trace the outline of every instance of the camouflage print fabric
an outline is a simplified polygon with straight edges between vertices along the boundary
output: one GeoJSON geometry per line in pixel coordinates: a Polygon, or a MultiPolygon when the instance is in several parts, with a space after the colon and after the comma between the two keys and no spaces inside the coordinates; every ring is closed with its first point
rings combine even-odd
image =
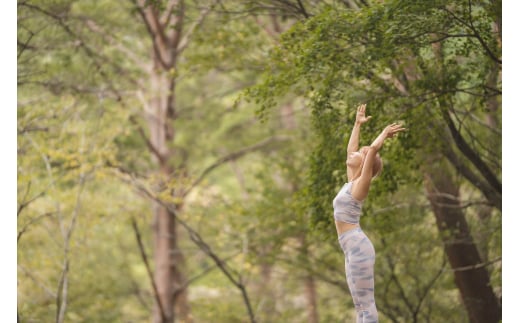
{"type": "Polygon", "coordinates": [[[336,196],[333,201],[334,216],[334,220],[348,223],[355,224],[359,223],[362,212],[362,208],[363,202],[357,200],[351,195],[352,183],[354,182],[349,182],[344,185],[340,190],[336,196]]]}
{"type": "Polygon", "coordinates": [[[359,227],[342,233],[339,237],[339,242],[345,256],[345,260],[346,278],[353,300],[357,314],[357,318],[356,323],[378,323],[378,315],[375,303],[374,292],[374,275],[375,253],[374,247],[369,239],[359,227]]]}

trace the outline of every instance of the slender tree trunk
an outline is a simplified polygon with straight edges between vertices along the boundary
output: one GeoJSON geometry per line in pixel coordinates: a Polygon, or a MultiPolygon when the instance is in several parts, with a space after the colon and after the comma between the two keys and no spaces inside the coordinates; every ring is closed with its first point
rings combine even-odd
{"type": "MultiPolygon", "coordinates": [[[[156,302],[161,302],[162,306],[156,303],[154,315],[154,322],[158,323],[175,322],[175,317],[173,307],[174,303],[173,296],[175,264],[173,260],[172,253],[177,239],[175,222],[175,218],[167,209],[155,203],[154,208],[153,236],[154,242],[154,257],[155,267],[154,278],[157,286],[159,298],[156,302]],[[163,311],[161,314],[161,307],[163,311]]],[[[170,153],[167,145],[168,141],[166,133],[166,125],[169,121],[167,118],[167,108],[163,97],[168,89],[170,81],[164,76],[162,70],[157,67],[157,62],[155,67],[150,76],[151,86],[151,96],[145,112],[147,117],[150,131],[150,139],[152,152],[158,165],[158,175],[164,182],[168,179],[171,173],[171,169],[168,165],[168,157],[170,153]]],[[[158,191],[164,189],[160,183],[155,189],[158,191]]]]}
{"type": "Polygon", "coordinates": [[[161,308],[157,303],[154,314],[154,322],[160,323],[167,322],[174,322],[174,314],[172,306],[173,302],[173,284],[172,280],[173,274],[173,262],[169,257],[173,237],[172,233],[174,229],[174,224],[170,215],[163,207],[156,205],[154,213],[155,219],[153,227],[154,237],[154,251],[155,271],[154,278],[157,285],[159,300],[162,304],[161,308]],[[162,307],[164,313],[159,312],[162,307]],[[168,255],[166,258],[164,255],[168,255]]]}
{"type": "Polygon", "coordinates": [[[259,312],[261,312],[265,322],[270,322],[276,320],[277,315],[276,308],[277,290],[273,288],[271,283],[272,279],[272,266],[270,263],[262,261],[260,264],[260,275],[261,279],[260,283],[257,287],[257,294],[261,297],[260,300],[261,307],[258,308],[259,312]]]}
{"type": "Polygon", "coordinates": [[[459,188],[450,173],[438,165],[437,168],[428,170],[425,177],[425,184],[431,206],[435,217],[439,232],[444,242],[444,249],[454,273],[455,282],[460,292],[465,307],[472,323],[495,323],[501,321],[501,306],[492,288],[488,272],[483,264],[480,256],[459,203],[459,188]]]}
{"type": "MultiPolygon", "coordinates": [[[[184,276],[182,270],[184,263],[184,257],[181,250],[178,246],[178,228],[174,215],[162,206],[156,204],[154,208],[154,223],[153,227],[154,239],[155,281],[157,285],[160,300],[164,313],[160,313],[160,307],[156,303],[154,318],[154,322],[175,322],[176,313],[183,322],[192,322],[184,276]]],[[[168,112],[174,108],[173,96],[171,92],[174,88],[174,80],[167,76],[165,72],[158,68],[153,71],[151,76],[152,94],[146,111],[150,130],[150,140],[154,155],[158,165],[158,172],[161,183],[168,182],[174,170],[169,165],[171,153],[169,147],[174,139],[174,132],[172,126],[172,115],[168,112]]],[[[160,191],[164,189],[164,184],[159,184],[156,189],[160,191]]]]}
{"type": "MultiPolygon", "coordinates": [[[[316,280],[315,280],[312,272],[304,275],[302,279],[304,295],[305,295],[307,318],[308,323],[319,323],[319,315],[317,301],[316,280]]],[[[299,234],[297,237],[300,247],[298,252],[300,253],[304,262],[307,262],[310,258],[308,245],[306,237],[306,233],[299,234]]],[[[303,267],[307,268],[309,267],[306,263],[303,267]]]]}
{"type": "MultiPolygon", "coordinates": [[[[165,1],[161,7],[158,2],[142,0],[134,0],[137,11],[144,23],[149,34],[152,44],[152,50],[153,68],[150,72],[150,87],[148,97],[143,100],[145,115],[149,127],[150,137],[147,142],[148,147],[158,165],[157,174],[160,179],[155,190],[159,192],[167,188],[165,183],[169,182],[174,173],[179,175],[179,169],[172,169],[171,157],[176,153],[172,150],[175,134],[173,125],[176,105],[175,96],[176,78],[175,73],[178,57],[182,51],[181,46],[181,38],[183,29],[184,9],[184,0],[173,0],[165,1]]],[[[178,228],[174,214],[156,203],[154,209],[153,233],[155,270],[154,277],[159,296],[154,311],[154,323],[175,322],[176,316],[184,323],[192,322],[184,276],[182,272],[184,258],[181,250],[178,245],[178,228]]],[[[179,188],[170,192],[178,197],[182,195],[179,188]]],[[[177,209],[183,206],[180,202],[177,209]]]]}
{"type": "MultiPolygon", "coordinates": [[[[315,281],[312,274],[308,274],[303,280],[303,282],[307,304],[308,322],[311,323],[318,323],[319,319],[317,303],[317,295],[315,281]]],[[[281,116],[281,120],[283,128],[290,130],[296,129],[297,123],[294,113],[293,104],[289,103],[282,106],[280,110],[281,116]]],[[[298,237],[301,247],[301,251],[305,259],[309,259],[310,258],[308,245],[305,232],[298,237]]],[[[288,190],[292,193],[297,192],[297,186],[294,182],[289,184],[288,190]]]]}
{"type": "MultiPolygon", "coordinates": [[[[183,252],[178,243],[181,237],[180,233],[178,229],[181,228],[173,216],[173,214],[170,214],[173,224],[172,231],[177,239],[172,240],[171,255],[173,263],[172,273],[173,285],[173,291],[174,295],[173,299],[176,316],[179,320],[179,322],[186,323],[192,323],[193,321],[188,296],[187,281],[185,273],[185,257],[183,252]]],[[[182,206],[178,205],[177,209],[179,212],[182,206]]]]}
{"type": "Polygon", "coordinates": [[[311,323],[319,323],[319,320],[317,306],[317,300],[316,296],[317,296],[316,290],[315,281],[312,275],[308,275],[305,282],[306,291],[306,295],[308,303],[308,322],[311,323]]]}

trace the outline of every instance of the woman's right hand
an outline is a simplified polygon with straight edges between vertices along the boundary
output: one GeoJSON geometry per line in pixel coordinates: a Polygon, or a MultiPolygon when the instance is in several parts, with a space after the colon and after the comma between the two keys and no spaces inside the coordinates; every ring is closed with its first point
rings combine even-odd
{"type": "Polygon", "coordinates": [[[359,124],[362,124],[368,121],[371,117],[372,116],[367,116],[366,118],[365,114],[366,104],[362,104],[357,107],[356,118],[355,122],[359,124]]]}

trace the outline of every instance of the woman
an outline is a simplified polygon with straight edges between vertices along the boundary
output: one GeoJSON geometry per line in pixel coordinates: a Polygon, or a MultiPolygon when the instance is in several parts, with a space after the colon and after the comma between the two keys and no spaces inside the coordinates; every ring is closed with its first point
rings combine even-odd
{"type": "Polygon", "coordinates": [[[367,197],[372,179],[381,172],[383,164],[378,152],[382,147],[384,140],[392,137],[399,132],[405,130],[401,125],[395,123],[386,127],[370,146],[365,146],[358,150],[360,131],[361,126],[371,118],[365,116],[366,104],[357,107],[356,120],[348,144],[346,161],[348,182],[341,189],[333,201],[334,217],[340,245],[345,255],[345,265],[347,282],[352,296],[357,314],[357,323],[378,323],[378,316],[374,296],[374,275],[375,251],[371,242],[359,226],[359,222],[363,200],[367,197]]]}

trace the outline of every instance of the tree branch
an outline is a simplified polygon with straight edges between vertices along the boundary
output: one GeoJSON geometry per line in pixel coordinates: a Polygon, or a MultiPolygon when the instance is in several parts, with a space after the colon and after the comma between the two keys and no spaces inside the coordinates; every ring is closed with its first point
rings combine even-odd
{"type": "Polygon", "coordinates": [[[17,60],[19,60],[21,56],[26,49],[35,49],[35,47],[30,45],[29,44],[29,43],[34,36],[35,34],[30,31],[29,30],[30,34],[27,40],[23,43],[18,40],[17,41],[17,47],[19,47],[22,49],[18,52],[17,56],[17,60]]]}
{"type": "Polygon", "coordinates": [[[193,23],[189,28],[184,35],[184,36],[179,43],[177,50],[177,55],[178,55],[184,51],[187,47],[192,36],[197,28],[200,27],[205,19],[211,11],[216,5],[219,1],[217,0],[208,7],[203,9],[202,13],[201,13],[196,22],[193,23]]]}
{"type": "Polygon", "coordinates": [[[177,3],[174,1],[169,1],[166,9],[159,19],[161,26],[163,26],[164,27],[169,25],[170,21],[177,3]]]}
{"type": "Polygon", "coordinates": [[[165,61],[158,43],[156,42],[160,41],[163,46],[166,44],[165,36],[160,27],[160,25],[156,20],[154,24],[153,13],[149,13],[150,9],[144,8],[139,4],[137,0],[133,0],[138,12],[142,19],[152,40],[153,49],[158,60],[163,68],[169,69],[169,66],[166,61],[165,61]]]}
{"type": "MultiPolygon", "coordinates": [[[[214,264],[196,275],[190,278],[186,281],[181,286],[177,287],[175,291],[174,292],[174,298],[176,297],[178,293],[179,293],[185,289],[192,283],[197,280],[203,277],[212,271],[217,268],[219,268],[218,264],[214,264]]],[[[223,259],[224,264],[225,263],[229,260],[237,256],[242,252],[240,251],[232,255],[231,255],[223,259]]]]}
{"type": "Polygon", "coordinates": [[[65,319],[65,314],[67,306],[68,300],[68,276],[70,265],[69,257],[70,247],[70,242],[73,231],[75,227],[76,222],[79,215],[80,203],[80,199],[86,180],[86,173],[80,173],[78,193],[76,197],[76,203],[69,228],[64,233],[64,260],[63,267],[59,282],[57,296],[57,314],[56,323],[63,323],[65,319]]]}
{"type": "Polygon", "coordinates": [[[106,31],[92,19],[88,18],[85,20],[85,24],[89,30],[99,35],[109,43],[114,44],[115,48],[124,54],[127,58],[131,59],[134,64],[139,66],[143,70],[147,70],[148,67],[143,63],[143,59],[142,59],[134,54],[136,53],[123,45],[113,37],[112,38],[111,33],[106,31]]]}
{"type": "Polygon", "coordinates": [[[447,124],[452,137],[454,139],[455,143],[460,150],[468,159],[480,172],[483,176],[496,191],[501,194],[502,190],[501,184],[492,171],[488,167],[484,162],[467,143],[457,129],[446,108],[441,108],[443,118],[447,124]]]}
{"type": "MultiPolygon", "coordinates": [[[[465,21],[456,15],[447,8],[445,7],[441,7],[441,9],[445,11],[455,19],[468,28],[473,32],[473,34],[467,36],[473,37],[477,39],[484,49],[484,50],[488,55],[491,59],[500,64],[502,64],[502,60],[495,56],[495,55],[491,50],[484,40],[482,38],[476,29],[473,25],[471,20],[469,24],[465,21]]],[[[471,16],[471,11],[469,14],[470,18],[471,16]]],[[[471,4],[470,6],[470,12],[471,10],[471,4]]]]}
{"type": "Polygon", "coordinates": [[[140,135],[143,139],[146,145],[152,153],[152,154],[156,156],[161,163],[165,160],[166,156],[165,156],[158,151],[158,150],[149,139],[146,135],[143,128],[141,127],[137,121],[134,116],[130,116],[129,118],[132,123],[136,126],[138,131],[140,135]]]}
{"type": "MultiPolygon", "coordinates": [[[[159,204],[168,210],[175,218],[188,232],[191,240],[208,256],[212,259],[222,272],[229,280],[234,285],[239,289],[241,293],[248,312],[249,318],[252,323],[256,322],[249,298],[246,290],[240,279],[233,276],[233,270],[228,267],[225,261],[224,261],[213,252],[211,248],[202,238],[199,234],[177,215],[177,211],[173,205],[164,202],[139,183],[133,182],[134,185],[146,196],[159,204]]],[[[236,272],[235,274],[239,276],[236,272]]]]}
{"type": "Polygon", "coordinates": [[[33,132],[37,131],[48,132],[49,130],[49,128],[47,127],[41,127],[36,126],[32,127],[18,128],[17,131],[18,134],[22,134],[26,132],[33,132]]]}
{"type": "Polygon", "coordinates": [[[54,212],[48,212],[43,214],[42,214],[33,218],[29,220],[29,222],[24,225],[24,226],[19,233],[18,231],[17,240],[18,243],[20,239],[23,233],[24,233],[28,230],[29,226],[33,224],[43,218],[47,216],[50,216],[54,214],[54,212]]]}
{"type": "Polygon", "coordinates": [[[443,258],[443,262],[440,268],[437,272],[426,286],[421,296],[419,297],[417,305],[414,311],[414,317],[416,317],[424,300],[427,296],[429,294],[430,290],[434,285],[436,281],[440,278],[442,274],[445,270],[447,262],[444,256],[443,258]]]}
{"type": "Polygon", "coordinates": [[[498,257],[490,261],[468,266],[452,268],[447,270],[449,270],[454,272],[461,271],[465,271],[483,268],[488,266],[494,263],[499,262],[502,260],[502,257],[498,257]]]}
{"type": "Polygon", "coordinates": [[[26,191],[23,198],[24,202],[21,203],[18,208],[17,213],[17,217],[18,217],[23,209],[24,208],[32,202],[43,195],[44,192],[42,192],[31,199],[27,201],[26,200],[27,196],[29,193],[31,185],[31,181],[30,180],[27,186],[26,191]]]}
{"type": "Polygon", "coordinates": [[[249,316],[251,322],[255,323],[256,321],[245,287],[241,281],[240,275],[237,274],[238,279],[232,276],[232,270],[228,267],[226,262],[219,258],[211,249],[209,245],[205,243],[198,233],[186,225],[183,225],[188,231],[191,239],[195,244],[211,258],[224,274],[240,291],[244,300],[249,316]]]}
{"type": "Polygon", "coordinates": [[[480,177],[475,174],[470,168],[463,164],[457,156],[455,152],[446,144],[443,149],[443,154],[461,175],[469,181],[473,185],[479,189],[490,203],[495,207],[501,211],[502,201],[501,194],[499,194],[486,182],[482,181],[480,177]]]}
{"type": "MultiPolygon", "coordinates": [[[[496,147],[496,141],[489,143],[485,143],[480,140],[478,136],[474,135],[472,128],[475,128],[474,124],[469,123],[469,126],[465,123],[463,119],[459,118],[457,113],[455,110],[453,114],[457,121],[460,126],[459,127],[464,129],[465,133],[467,133],[468,139],[475,151],[482,149],[482,161],[488,164],[491,168],[496,169],[501,169],[500,156],[498,156],[498,160],[490,157],[497,156],[496,150],[492,150],[496,147]]],[[[486,124],[480,124],[483,128],[487,128],[499,136],[501,135],[500,130],[496,130],[492,127],[486,124]]],[[[473,113],[468,111],[466,115],[473,119],[477,119],[478,123],[478,118],[473,116],[473,113]]],[[[485,135],[484,139],[489,142],[489,137],[485,135]]],[[[459,134],[461,131],[459,128],[459,134]]]]}
{"type": "Polygon", "coordinates": [[[302,0],[297,0],[298,6],[300,8],[301,12],[306,19],[310,17],[305,8],[302,2],[300,1],[302,0]]]}
{"type": "MultiPolygon", "coordinates": [[[[100,58],[106,61],[106,59],[98,55],[98,51],[91,49],[82,38],[77,35],[64,21],[64,17],[55,14],[37,6],[26,2],[22,2],[24,3],[18,4],[25,6],[30,9],[34,10],[43,14],[55,20],[62,29],[69,35],[74,39],[76,39],[79,46],[86,54],[92,61],[96,67],[96,71],[100,74],[107,83],[111,91],[116,94],[116,100],[121,102],[122,98],[110,80],[110,78],[107,74],[102,68],[102,66],[96,58],[100,58]]],[[[121,72],[120,68],[116,68],[117,72],[121,72]]]]}
{"type": "Polygon", "coordinates": [[[229,161],[237,159],[251,152],[262,149],[274,142],[281,142],[289,139],[287,138],[289,137],[280,136],[268,138],[258,143],[231,153],[227,155],[220,158],[211,165],[204,170],[199,176],[184,193],[184,197],[196,186],[212,171],[218,167],[229,161]]]}
{"type": "Polygon", "coordinates": [[[56,298],[57,296],[52,290],[52,289],[44,285],[45,284],[38,279],[35,275],[31,273],[28,269],[23,266],[19,264],[18,263],[18,268],[22,270],[33,282],[45,291],[45,292],[49,297],[56,298]]]}
{"type": "Polygon", "coordinates": [[[140,254],[145,266],[154,291],[154,296],[159,307],[161,318],[163,322],[167,322],[165,312],[159,295],[157,286],[153,276],[153,274],[148,261],[148,258],[144,249],[143,242],[142,244],[141,236],[135,217],[132,217],[131,222],[139,248],[140,254]]]}
{"type": "MultiPolygon", "coordinates": [[[[403,287],[397,278],[396,274],[395,273],[395,265],[392,260],[392,259],[389,254],[386,254],[385,258],[391,270],[391,274],[390,281],[394,281],[399,291],[399,293],[406,306],[411,313],[413,313],[414,309],[414,307],[411,303],[406,294],[403,287]]],[[[381,239],[382,244],[386,247],[386,243],[384,239],[381,239]]]]}

